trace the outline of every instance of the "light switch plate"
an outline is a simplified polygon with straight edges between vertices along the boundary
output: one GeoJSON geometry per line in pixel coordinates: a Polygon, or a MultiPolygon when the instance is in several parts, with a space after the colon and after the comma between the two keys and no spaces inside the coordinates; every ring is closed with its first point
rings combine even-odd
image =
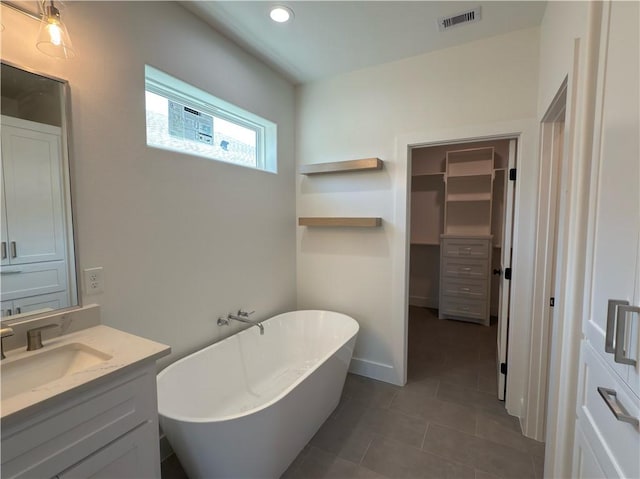
{"type": "Polygon", "coordinates": [[[84,291],[86,295],[98,294],[103,292],[103,267],[95,267],[93,268],[88,268],[83,270],[83,281],[84,291]]]}

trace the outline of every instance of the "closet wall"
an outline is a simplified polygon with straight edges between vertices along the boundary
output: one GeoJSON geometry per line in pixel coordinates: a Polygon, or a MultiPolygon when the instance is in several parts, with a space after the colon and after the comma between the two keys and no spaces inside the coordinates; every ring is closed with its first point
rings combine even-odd
{"type": "MultiPolygon", "coordinates": [[[[498,140],[413,148],[411,158],[411,239],[409,301],[411,305],[432,308],[439,308],[440,260],[440,236],[444,231],[445,199],[445,184],[444,180],[447,151],[477,148],[491,147],[495,149],[494,163],[495,175],[493,187],[491,233],[493,237],[493,245],[491,271],[498,270],[500,266],[502,231],[504,220],[504,187],[508,174],[507,169],[509,149],[509,140],[498,140]]],[[[490,314],[495,317],[498,313],[499,275],[491,275],[490,314]]]]}

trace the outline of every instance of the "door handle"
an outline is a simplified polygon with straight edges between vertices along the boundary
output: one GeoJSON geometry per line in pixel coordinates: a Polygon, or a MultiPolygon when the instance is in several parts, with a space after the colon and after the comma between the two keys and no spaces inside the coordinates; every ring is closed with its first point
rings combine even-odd
{"type": "Polygon", "coordinates": [[[609,353],[615,353],[614,342],[614,336],[616,328],[616,318],[617,310],[618,306],[627,305],[630,303],[625,300],[619,300],[611,299],[608,301],[607,318],[606,328],[605,345],[605,351],[609,353]]]}
{"type": "Polygon", "coordinates": [[[636,313],[640,314],[640,307],[637,306],[621,305],[617,307],[616,342],[615,340],[614,360],[619,363],[631,365],[635,366],[637,361],[634,359],[627,356],[628,351],[625,351],[626,321],[628,313],[636,313]]]}
{"type": "Polygon", "coordinates": [[[615,390],[603,387],[597,387],[598,392],[604,400],[606,404],[614,415],[617,420],[622,422],[626,422],[638,428],[640,423],[638,418],[631,416],[621,403],[617,400],[617,393],[615,390]]]}

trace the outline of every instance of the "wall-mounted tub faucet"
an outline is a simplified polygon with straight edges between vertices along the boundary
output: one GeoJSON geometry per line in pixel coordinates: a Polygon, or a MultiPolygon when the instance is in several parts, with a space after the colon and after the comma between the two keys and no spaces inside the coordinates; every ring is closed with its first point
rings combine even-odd
{"type": "Polygon", "coordinates": [[[229,313],[226,318],[219,317],[217,323],[220,326],[229,324],[230,320],[235,320],[244,323],[257,326],[260,330],[260,334],[263,335],[264,333],[264,328],[261,322],[252,321],[247,318],[256,311],[247,312],[242,310],[239,310],[236,315],[229,313]]]}

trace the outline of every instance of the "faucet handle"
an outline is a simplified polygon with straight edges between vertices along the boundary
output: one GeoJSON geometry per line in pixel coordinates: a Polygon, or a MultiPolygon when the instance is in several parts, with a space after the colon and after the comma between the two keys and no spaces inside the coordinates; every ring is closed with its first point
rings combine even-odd
{"type": "Polygon", "coordinates": [[[51,329],[61,326],[57,324],[48,324],[42,326],[30,329],[27,332],[27,351],[31,351],[39,349],[43,347],[41,334],[43,330],[51,329]]]}
{"type": "Polygon", "coordinates": [[[13,329],[9,327],[5,327],[0,329],[0,359],[5,359],[5,355],[3,349],[3,344],[2,339],[15,335],[13,329]]]}
{"type": "Polygon", "coordinates": [[[254,310],[250,312],[243,311],[241,308],[238,312],[238,316],[244,317],[246,318],[255,313],[255,310],[254,310]]]}

